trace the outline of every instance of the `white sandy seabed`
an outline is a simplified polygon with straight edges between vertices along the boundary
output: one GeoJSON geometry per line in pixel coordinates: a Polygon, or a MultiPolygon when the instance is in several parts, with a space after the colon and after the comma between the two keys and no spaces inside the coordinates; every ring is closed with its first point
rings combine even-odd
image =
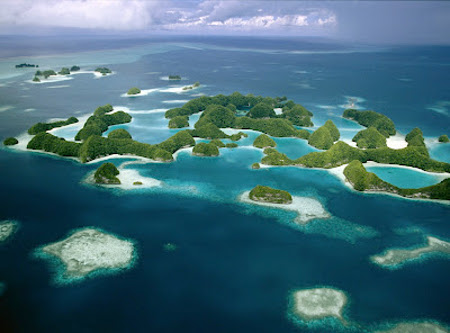
{"type": "Polygon", "coordinates": [[[331,217],[329,213],[325,210],[321,203],[317,200],[312,198],[295,196],[292,197],[293,200],[291,204],[278,204],[263,202],[254,201],[249,198],[250,191],[247,191],[239,196],[239,201],[246,203],[280,209],[297,212],[298,216],[296,217],[295,222],[302,225],[307,223],[311,220],[316,219],[323,219],[331,217]]]}

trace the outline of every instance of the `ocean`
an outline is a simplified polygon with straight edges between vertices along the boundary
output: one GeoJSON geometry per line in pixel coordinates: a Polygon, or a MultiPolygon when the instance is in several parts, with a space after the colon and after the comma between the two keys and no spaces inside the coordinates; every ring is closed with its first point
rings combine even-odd
{"type": "MultiPolygon", "coordinates": [[[[368,258],[389,248],[419,247],[429,235],[449,242],[449,205],[426,201],[410,200],[382,194],[364,194],[355,192],[326,170],[280,167],[252,170],[250,165],[261,160],[263,153],[251,145],[257,133],[248,130],[249,137],[239,141],[237,149],[221,149],[218,158],[200,158],[183,150],[172,163],[130,163],[133,159],[109,159],[118,166],[128,161],[123,168],[163,182],[163,187],[131,189],[93,187],[85,180],[102,162],[84,164],[38,152],[25,152],[4,147],[0,148],[0,220],[17,220],[21,226],[9,241],[0,245],[0,280],[6,287],[0,298],[0,327],[2,332],[327,332],[343,331],[368,332],[400,322],[427,320],[450,326],[449,257],[429,256],[391,271],[373,264],[368,258]],[[92,226],[135,241],[138,257],[133,267],[117,274],[91,277],[74,284],[56,285],[54,264],[33,257],[35,248],[64,239],[72,230],[92,226]],[[296,290],[325,286],[344,291],[349,300],[343,315],[353,324],[350,328],[328,320],[306,323],[293,320],[290,314],[290,294],[296,290]],[[238,196],[259,184],[284,189],[293,195],[317,199],[331,216],[327,219],[315,219],[303,227],[294,223],[295,212],[241,203],[238,196]],[[175,243],[176,251],[166,251],[163,245],[175,243]]],[[[352,97],[358,108],[379,111],[392,119],[401,135],[420,126],[432,157],[450,163],[450,145],[438,144],[437,136],[450,133],[450,48],[437,46],[382,46],[337,44],[326,40],[222,37],[178,38],[78,40],[71,46],[56,37],[20,40],[0,38],[0,139],[23,134],[33,124],[56,118],[81,117],[108,103],[133,115],[132,123],[111,127],[127,129],[136,140],[152,144],[163,141],[178,131],[169,128],[163,112],[200,95],[230,94],[235,91],[265,96],[286,96],[314,112],[312,131],[330,119],[339,127],[342,139],[349,141],[363,127],[340,116],[352,97]],[[30,82],[36,69],[14,69],[14,65],[24,62],[39,64],[41,69],[80,66],[83,71],[106,65],[115,74],[97,79],[91,73],[72,75],[68,80],[36,84],[30,82]],[[133,85],[149,93],[133,98],[122,96],[133,85]],[[178,88],[199,81],[200,88],[182,92],[178,88]],[[180,83],[165,80],[170,73],[182,75],[180,83]]],[[[371,167],[380,177],[400,186],[420,187],[438,183],[438,178],[411,169],[371,167]]],[[[279,150],[294,159],[316,150],[300,139],[275,137],[279,150]]],[[[77,131],[77,126],[55,130],[55,134],[71,139],[77,131]]],[[[199,116],[191,116],[191,127],[199,116]]]]}

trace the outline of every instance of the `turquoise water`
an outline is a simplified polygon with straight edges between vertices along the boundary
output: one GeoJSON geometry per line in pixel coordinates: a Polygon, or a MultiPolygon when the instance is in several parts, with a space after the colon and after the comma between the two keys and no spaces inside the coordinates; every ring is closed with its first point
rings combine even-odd
{"type": "MultiPolygon", "coordinates": [[[[0,326],[4,332],[48,332],[52,331],[109,332],[334,332],[339,328],[320,321],[309,327],[295,323],[288,316],[288,297],[294,289],[330,286],[343,290],[350,300],[346,314],[349,320],[358,324],[356,332],[376,330],[380,324],[406,320],[429,319],[449,325],[449,260],[438,258],[416,262],[394,272],[374,266],[368,258],[391,247],[408,247],[422,245],[427,234],[447,241],[450,237],[448,226],[449,206],[431,202],[415,201],[379,194],[363,194],[350,190],[337,178],[326,171],[287,167],[251,169],[251,164],[262,160],[262,151],[251,146],[258,133],[245,131],[250,136],[239,141],[237,149],[220,149],[220,156],[215,158],[194,157],[187,151],[181,152],[174,163],[128,164],[125,168],[164,182],[162,187],[128,191],[94,186],[84,183],[101,162],[85,164],[38,153],[0,149],[0,180],[2,185],[0,219],[18,220],[22,224],[14,239],[0,247],[0,283],[4,283],[4,292],[0,299],[0,326]],[[93,226],[136,241],[139,258],[135,267],[120,274],[89,279],[77,284],[58,287],[53,283],[52,265],[30,256],[37,247],[63,239],[72,229],[93,226]],[[327,219],[315,219],[305,226],[294,224],[295,212],[241,203],[237,196],[258,184],[285,189],[294,195],[318,200],[331,217],[327,219]],[[177,251],[166,252],[163,245],[170,242],[177,245],[177,251]]],[[[339,128],[343,139],[350,140],[362,127],[341,117],[349,96],[357,96],[357,106],[383,112],[392,118],[402,134],[419,125],[429,140],[449,131],[450,119],[445,113],[428,109],[449,99],[449,49],[438,47],[364,49],[364,53],[335,53],[356,48],[343,45],[312,45],[296,40],[206,38],[202,40],[152,40],[135,45],[114,41],[104,42],[111,50],[85,48],[82,55],[68,45],[63,55],[58,47],[47,47],[45,53],[29,50],[29,56],[0,59],[0,132],[2,137],[17,136],[38,121],[91,114],[97,106],[108,103],[131,112],[132,123],[111,127],[127,129],[136,140],[149,143],[161,142],[178,131],[169,129],[163,111],[201,94],[212,95],[236,91],[266,96],[286,96],[312,110],[315,128],[331,118],[339,128]],[[112,68],[114,75],[97,79],[90,74],[75,75],[72,80],[36,85],[27,82],[33,76],[27,70],[19,73],[10,65],[26,61],[54,67],[77,64],[88,70],[103,65],[112,68]],[[132,86],[156,90],[145,96],[127,98],[121,96],[132,86]],[[180,93],[168,90],[196,82],[203,84],[199,89],[180,93]],[[177,84],[160,78],[170,73],[180,73],[185,80],[177,84]],[[293,52],[314,47],[329,54],[301,54],[293,52]]],[[[395,168],[375,168],[394,184],[403,181],[414,187],[433,181],[431,175],[395,168]]],[[[315,150],[303,140],[292,138],[275,138],[279,150],[294,159],[315,150]]],[[[430,144],[430,153],[436,160],[449,161],[449,145],[430,144]]],[[[75,125],[54,132],[70,140],[77,132],[75,125]]],[[[117,166],[135,159],[110,159],[117,166]]],[[[195,115],[189,118],[191,127],[199,117],[195,115]]]]}
{"type": "Polygon", "coordinates": [[[422,172],[411,169],[399,167],[388,167],[384,166],[380,167],[375,166],[373,167],[366,167],[366,170],[374,173],[383,180],[388,182],[398,187],[403,188],[419,188],[433,185],[439,183],[443,178],[435,175],[422,172]]]}

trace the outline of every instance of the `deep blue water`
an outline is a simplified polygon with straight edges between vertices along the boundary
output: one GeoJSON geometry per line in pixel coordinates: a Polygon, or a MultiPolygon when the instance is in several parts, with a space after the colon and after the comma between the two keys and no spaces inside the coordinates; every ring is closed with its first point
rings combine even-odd
{"type": "MultiPolygon", "coordinates": [[[[438,258],[409,264],[398,270],[386,270],[371,264],[368,257],[391,247],[407,247],[423,244],[425,234],[449,240],[449,205],[407,200],[385,195],[355,193],[326,171],[292,168],[250,169],[251,164],[262,159],[261,151],[247,147],[221,151],[220,157],[211,159],[194,157],[183,151],[175,163],[131,165],[143,175],[161,180],[167,185],[161,189],[129,191],[96,188],[83,183],[85,176],[97,168],[98,163],[85,165],[37,153],[0,150],[0,220],[13,219],[21,222],[21,228],[11,241],[0,246],[0,280],[8,286],[0,301],[0,328],[5,332],[97,332],[101,331],[168,332],[334,332],[335,328],[327,326],[308,329],[293,323],[287,316],[289,295],[292,290],[317,286],[331,286],[345,291],[351,301],[346,312],[348,319],[368,328],[390,321],[430,319],[449,325],[449,260],[438,258]],[[120,274],[89,279],[74,285],[54,286],[50,264],[30,255],[37,246],[61,240],[72,230],[85,226],[94,226],[136,241],[139,257],[135,267],[120,274]],[[313,197],[320,201],[332,216],[329,220],[315,220],[305,227],[296,227],[292,222],[294,213],[240,204],[235,197],[258,184],[282,188],[295,195],[313,197]],[[164,252],[163,245],[170,242],[179,246],[175,252],[164,252]]],[[[449,162],[450,146],[434,144],[436,137],[449,131],[450,48],[435,47],[383,49],[365,48],[355,53],[333,53],[333,50],[354,50],[355,46],[304,43],[300,40],[284,41],[235,39],[161,40],[137,43],[110,40],[97,44],[80,44],[93,53],[78,55],[70,48],[63,52],[62,41],[49,41],[47,50],[4,44],[10,51],[7,56],[25,54],[27,62],[53,64],[57,66],[78,64],[87,70],[100,64],[110,67],[116,74],[96,80],[91,74],[78,74],[71,80],[36,85],[25,82],[33,76],[28,70],[19,76],[5,64],[22,62],[23,57],[1,59],[0,102],[0,128],[1,138],[19,135],[36,122],[58,117],[81,116],[106,103],[130,108],[134,122],[123,126],[139,141],[157,144],[177,131],[168,129],[162,112],[150,113],[144,111],[176,107],[200,93],[211,95],[236,91],[266,96],[286,96],[314,111],[314,122],[318,127],[329,118],[335,122],[345,139],[350,139],[361,127],[340,117],[347,96],[359,96],[358,106],[382,112],[392,118],[403,135],[417,126],[423,130],[434,158],[449,162]],[[136,98],[120,97],[132,86],[148,89],[186,85],[200,81],[200,89],[180,94],[158,91],[136,98]],[[180,73],[185,79],[179,84],[159,79],[171,73],[180,73]],[[331,53],[301,54],[292,51],[311,50],[331,53]]],[[[280,150],[293,159],[315,150],[302,141],[295,139],[276,139],[280,150]]],[[[257,134],[249,132],[249,138],[239,141],[240,146],[250,146],[257,134]]],[[[77,131],[63,128],[59,133],[69,137],[77,131]]],[[[125,160],[112,160],[118,165],[125,160]]]]}

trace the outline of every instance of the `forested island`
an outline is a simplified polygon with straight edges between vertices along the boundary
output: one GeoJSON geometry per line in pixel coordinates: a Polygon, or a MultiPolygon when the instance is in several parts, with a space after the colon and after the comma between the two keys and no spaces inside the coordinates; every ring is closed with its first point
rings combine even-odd
{"type": "Polygon", "coordinates": [[[286,191],[282,190],[276,189],[266,186],[257,185],[256,187],[251,190],[249,194],[249,198],[254,201],[258,201],[271,203],[278,204],[288,204],[292,203],[292,197],[290,193],[286,191]]]}
{"type": "Polygon", "coordinates": [[[127,95],[136,95],[142,92],[141,91],[140,89],[136,87],[133,87],[129,89],[127,93],[127,95]]]}
{"type": "Polygon", "coordinates": [[[181,80],[181,76],[179,75],[169,75],[168,78],[170,80],[181,80]]]}
{"type": "Polygon", "coordinates": [[[366,170],[360,161],[354,160],[345,167],[344,172],[345,177],[353,187],[355,189],[359,191],[370,191],[383,192],[395,194],[409,198],[418,198],[433,199],[450,200],[450,178],[445,179],[439,183],[431,186],[414,189],[408,189],[400,188],[380,179],[377,175],[366,170]]]}
{"type": "Polygon", "coordinates": [[[95,183],[100,184],[119,184],[121,183],[119,179],[118,180],[117,175],[119,175],[119,171],[118,170],[113,163],[108,162],[103,164],[95,171],[94,177],[95,183]]]}
{"type": "MultiPolygon", "coordinates": [[[[330,119],[312,133],[293,124],[301,123],[311,125],[312,114],[302,106],[282,97],[273,98],[242,94],[236,92],[230,95],[204,96],[188,101],[181,107],[171,109],[165,112],[165,117],[169,119],[169,128],[181,128],[189,126],[189,115],[202,112],[193,129],[182,130],[163,142],[152,145],[135,141],[127,131],[123,129],[111,132],[107,137],[102,136],[109,126],[128,123],[133,119],[130,115],[122,111],[113,112],[113,107],[108,104],[97,108],[74,138],[77,142],[67,141],[46,132],[50,129],[74,123],[79,120],[73,117],[65,121],[49,123],[38,123],[29,129],[29,134],[35,135],[28,144],[27,149],[42,150],[64,156],[77,157],[82,163],[113,154],[129,154],[165,162],[173,161],[173,153],[184,147],[194,147],[192,154],[199,156],[219,156],[219,148],[234,148],[239,146],[235,143],[223,143],[221,139],[239,140],[247,134],[241,132],[229,135],[224,132],[222,128],[249,129],[263,133],[252,143],[255,147],[263,149],[265,156],[261,159],[262,164],[275,166],[292,165],[301,167],[331,169],[345,164],[349,164],[345,175],[357,190],[381,190],[408,197],[450,200],[449,179],[435,185],[419,189],[401,189],[383,181],[365,170],[361,163],[372,161],[379,163],[403,165],[434,172],[450,172],[450,164],[434,160],[430,156],[425,144],[422,131],[417,127],[405,136],[407,147],[400,149],[392,149],[386,146],[386,138],[396,133],[395,126],[391,119],[374,111],[345,110],[342,116],[357,121],[368,128],[357,133],[353,139],[358,147],[352,147],[340,140],[339,130],[330,119]],[[292,137],[308,140],[308,144],[324,151],[309,153],[297,159],[291,159],[275,149],[276,142],[270,137],[292,137]],[[212,140],[208,143],[195,143],[194,137],[212,140]],[[281,108],[281,114],[276,114],[274,108],[281,108]]],[[[251,168],[260,169],[260,164],[253,164],[251,168]]]]}
{"type": "Polygon", "coordinates": [[[104,76],[108,74],[111,74],[112,72],[109,68],[105,67],[99,67],[95,69],[95,72],[101,73],[104,76]]]}
{"type": "Polygon", "coordinates": [[[15,64],[15,68],[32,68],[39,67],[39,65],[24,63],[16,65],[15,64]]]}

